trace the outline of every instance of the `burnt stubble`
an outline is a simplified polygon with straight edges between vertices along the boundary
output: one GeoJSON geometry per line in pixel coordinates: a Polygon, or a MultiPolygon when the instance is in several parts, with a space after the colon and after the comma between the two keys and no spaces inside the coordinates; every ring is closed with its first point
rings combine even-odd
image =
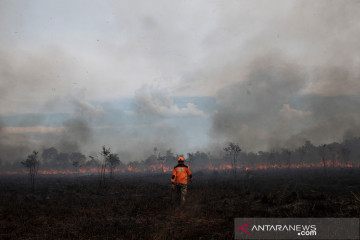
{"type": "Polygon", "coordinates": [[[170,174],[118,174],[112,179],[107,179],[106,185],[99,188],[97,175],[80,176],[66,175],[39,175],[36,190],[32,192],[26,175],[7,176],[1,176],[0,189],[0,239],[230,239],[234,238],[233,228],[234,218],[249,217],[358,217],[360,213],[360,169],[328,169],[325,175],[323,169],[297,169],[254,171],[239,171],[236,176],[229,172],[203,171],[194,173],[194,183],[189,185],[187,202],[185,206],[179,206],[170,187],[170,174]]]}

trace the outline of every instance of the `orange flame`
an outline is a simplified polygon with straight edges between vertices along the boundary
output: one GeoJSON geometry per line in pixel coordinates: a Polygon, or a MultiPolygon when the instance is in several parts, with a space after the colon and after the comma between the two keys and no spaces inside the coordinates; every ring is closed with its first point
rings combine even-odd
{"type": "MultiPolygon", "coordinates": [[[[319,162],[317,163],[293,163],[289,165],[283,164],[261,164],[249,166],[243,165],[236,166],[236,169],[245,170],[247,171],[252,170],[283,169],[289,168],[293,169],[308,168],[324,168],[324,162],[319,162]]],[[[164,173],[173,171],[171,167],[164,166],[164,164],[154,164],[142,169],[134,167],[128,165],[122,168],[114,169],[114,172],[125,173],[155,172],[160,172],[164,173]]],[[[53,169],[43,170],[39,170],[38,173],[43,175],[56,174],[84,174],[99,173],[101,168],[81,168],[77,171],[67,170],[57,170],[53,169]]],[[[360,164],[343,163],[336,158],[332,160],[327,160],[325,163],[325,167],[338,167],[345,168],[360,167],[360,164]]],[[[230,164],[222,164],[215,166],[211,163],[208,163],[205,167],[196,169],[199,170],[219,170],[221,171],[234,169],[230,164]]],[[[29,174],[25,169],[18,171],[6,171],[0,172],[0,175],[6,175],[29,174]]],[[[110,171],[106,168],[105,171],[107,173],[110,171]]]]}
{"type": "MultiPolygon", "coordinates": [[[[278,169],[285,169],[290,168],[294,169],[307,168],[320,168],[324,167],[324,164],[321,162],[317,163],[303,163],[295,164],[295,163],[288,165],[271,164],[267,164],[251,166],[236,166],[236,169],[243,169],[247,171],[250,170],[257,170],[278,169]]],[[[345,168],[360,167],[359,163],[357,166],[350,163],[344,163],[337,161],[339,160],[333,161],[329,160],[325,162],[325,167],[340,167],[345,168]]],[[[232,165],[226,164],[222,164],[217,166],[213,166],[210,162],[210,164],[206,165],[205,169],[210,170],[226,170],[233,169],[232,165]]]]}

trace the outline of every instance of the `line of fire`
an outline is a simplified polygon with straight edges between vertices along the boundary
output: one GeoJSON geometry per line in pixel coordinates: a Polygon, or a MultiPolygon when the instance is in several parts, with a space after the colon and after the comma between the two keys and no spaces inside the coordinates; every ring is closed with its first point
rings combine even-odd
{"type": "MultiPolygon", "coordinates": [[[[230,143],[224,147],[222,152],[215,154],[208,152],[201,152],[187,153],[185,157],[185,162],[193,171],[218,171],[225,174],[229,173],[233,174],[237,172],[246,171],[252,171],[274,169],[297,169],[322,168],[325,172],[329,168],[360,168],[360,138],[355,138],[341,143],[334,143],[315,146],[309,141],[306,141],[304,145],[294,150],[283,149],[278,151],[265,152],[261,151],[257,153],[242,151],[238,144],[230,143]]],[[[75,174],[80,175],[104,173],[110,175],[111,179],[114,175],[130,173],[169,173],[173,170],[174,164],[179,156],[184,156],[175,153],[170,149],[163,153],[159,152],[156,147],[153,150],[153,154],[141,161],[134,161],[125,164],[120,155],[111,152],[110,148],[103,147],[98,155],[86,157],[84,154],[78,152],[70,153],[59,152],[56,148],[52,147],[44,150],[40,153],[35,151],[26,158],[25,161],[19,161],[11,164],[5,163],[1,169],[0,174],[5,175],[28,174],[30,169],[31,161],[28,159],[36,158],[32,160],[38,174],[75,174]]]]}

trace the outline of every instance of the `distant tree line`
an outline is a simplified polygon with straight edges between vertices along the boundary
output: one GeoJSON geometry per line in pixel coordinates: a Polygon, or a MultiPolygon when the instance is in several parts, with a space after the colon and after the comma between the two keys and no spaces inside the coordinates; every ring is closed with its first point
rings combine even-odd
{"type": "Polygon", "coordinates": [[[354,138],[340,143],[335,142],[328,144],[324,144],[317,146],[313,145],[310,141],[306,141],[303,145],[293,150],[281,149],[269,151],[249,152],[242,151],[241,147],[238,144],[231,142],[223,148],[223,152],[213,157],[210,153],[200,152],[188,153],[188,160],[190,160],[193,167],[200,168],[210,164],[215,167],[224,164],[230,166],[233,170],[250,168],[254,169],[277,168],[275,167],[284,168],[319,167],[323,167],[325,169],[331,167],[360,167],[360,138],[354,138]]]}
{"type": "MultiPolygon", "coordinates": [[[[36,166],[30,170],[33,172],[48,170],[68,170],[78,173],[83,169],[88,169],[95,168],[102,169],[103,175],[107,174],[112,178],[115,171],[127,169],[131,170],[161,172],[165,172],[171,170],[177,163],[177,158],[182,155],[185,159],[185,164],[189,165],[192,169],[203,169],[209,166],[218,167],[222,165],[229,165],[234,171],[248,168],[253,169],[272,167],[290,168],[299,167],[323,167],[324,169],[332,167],[360,167],[360,138],[353,138],[340,143],[336,142],[317,146],[313,145],[310,141],[306,141],[303,145],[293,150],[284,149],[280,149],[269,151],[260,151],[256,153],[243,151],[239,145],[231,142],[224,146],[222,151],[213,153],[199,151],[188,153],[181,155],[174,153],[171,149],[161,152],[155,147],[152,154],[140,161],[133,161],[125,164],[123,160],[119,154],[113,153],[109,149],[104,146],[99,152],[99,156],[86,156],[79,152],[66,153],[60,152],[54,147],[48,148],[36,153],[36,166]]],[[[16,164],[11,164],[7,162],[2,162],[2,171],[18,171],[20,164],[24,166],[29,170],[31,156],[35,156],[33,151],[25,160],[21,160],[16,164]]]]}

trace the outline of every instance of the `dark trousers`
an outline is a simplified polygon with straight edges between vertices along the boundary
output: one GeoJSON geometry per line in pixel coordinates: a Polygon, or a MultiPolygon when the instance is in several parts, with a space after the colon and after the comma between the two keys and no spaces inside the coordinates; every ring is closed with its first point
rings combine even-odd
{"type": "Polygon", "coordinates": [[[180,200],[181,205],[185,204],[186,200],[187,188],[187,184],[179,183],[175,183],[176,191],[176,197],[178,201],[180,200]]]}

